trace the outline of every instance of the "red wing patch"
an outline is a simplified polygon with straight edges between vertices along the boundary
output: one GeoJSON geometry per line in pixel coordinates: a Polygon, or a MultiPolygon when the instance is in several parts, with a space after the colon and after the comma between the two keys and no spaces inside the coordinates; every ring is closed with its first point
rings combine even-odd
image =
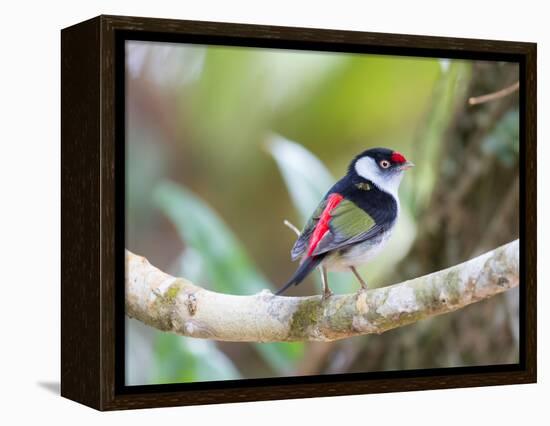
{"type": "Polygon", "coordinates": [[[325,235],[329,230],[329,222],[331,218],[331,211],[343,200],[343,196],[337,193],[333,193],[328,197],[328,201],[326,206],[322,213],[318,222],[313,232],[313,234],[309,242],[308,252],[307,256],[311,256],[318,244],[325,235]]]}

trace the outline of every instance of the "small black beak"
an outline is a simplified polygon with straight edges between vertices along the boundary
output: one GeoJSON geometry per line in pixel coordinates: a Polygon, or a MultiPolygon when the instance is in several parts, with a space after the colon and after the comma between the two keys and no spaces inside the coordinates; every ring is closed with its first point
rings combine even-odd
{"type": "Polygon", "coordinates": [[[407,170],[415,166],[415,164],[409,161],[406,161],[405,163],[400,166],[400,170],[407,170]]]}

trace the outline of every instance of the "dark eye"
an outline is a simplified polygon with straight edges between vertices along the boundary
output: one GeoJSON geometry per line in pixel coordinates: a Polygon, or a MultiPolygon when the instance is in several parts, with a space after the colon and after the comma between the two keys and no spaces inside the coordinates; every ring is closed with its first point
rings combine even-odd
{"type": "Polygon", "coordinates": [[[390,162],[387,160],[383,160],[379,162],[380,166],[381,167],[385,169],[389,168],[390,166],[390,162]]]}

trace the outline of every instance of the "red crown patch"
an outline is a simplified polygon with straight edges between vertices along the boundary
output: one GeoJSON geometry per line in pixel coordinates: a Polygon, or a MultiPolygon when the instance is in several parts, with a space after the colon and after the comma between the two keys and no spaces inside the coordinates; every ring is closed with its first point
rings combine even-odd
{"type": "Polygon", "coordinates": [[[395,163],[402,163],[406,162],[406,160],[404,156],[400,153],[396,151],[394,151],[391,157],[391,161],[395,163]]]}

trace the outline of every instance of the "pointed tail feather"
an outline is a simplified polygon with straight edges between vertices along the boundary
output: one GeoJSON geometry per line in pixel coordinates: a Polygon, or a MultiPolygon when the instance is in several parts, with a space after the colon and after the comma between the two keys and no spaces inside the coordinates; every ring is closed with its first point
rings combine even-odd
{"type": "Polygon", "coordinates": [[[308,258],[302,262],[292,277],[288,282],[275,293],[276,295],[280,295],[293,285],[297,285],[304,280],[309,273],[318,266],[323,259],[325,255],[321,255],[308,258]]]}

